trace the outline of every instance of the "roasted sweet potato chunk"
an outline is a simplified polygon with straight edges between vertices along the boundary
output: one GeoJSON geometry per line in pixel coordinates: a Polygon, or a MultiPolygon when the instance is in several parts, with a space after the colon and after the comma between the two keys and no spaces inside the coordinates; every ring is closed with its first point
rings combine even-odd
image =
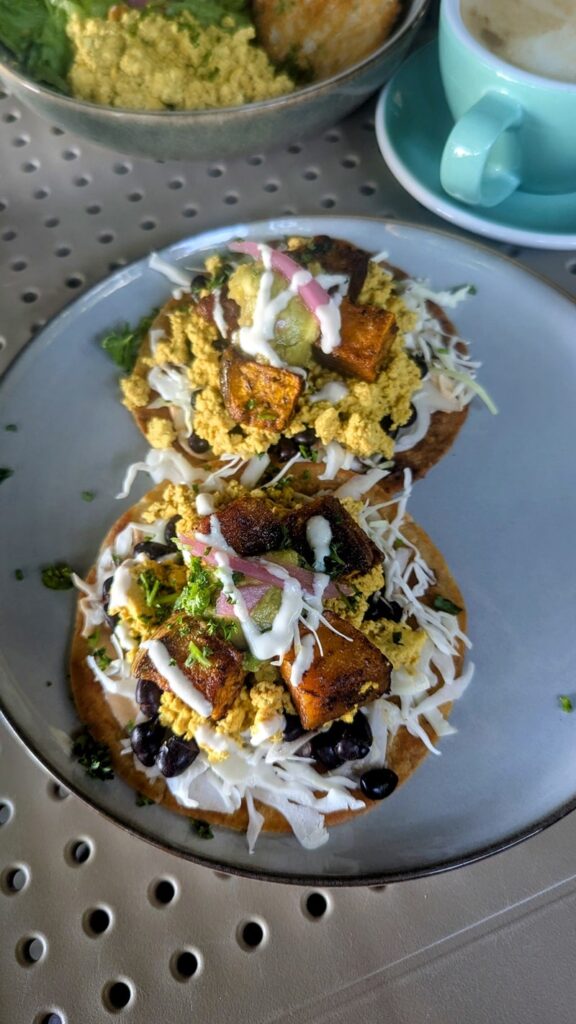
{"type": "MultiPolygon", "coordinates": [[[[280,548],[285,535],[282,517],[272,504],[265,499],[246,496],[238,499],[218,511],[217,515],[221,531],[227,543],[242,557],[252,556],[280,548]]],[[[198,526],[198,532],[208,534],[210,530],[209,517],[205,517],[198,526]]]]}
{"type": "Polygon", "coordinates": [[[332,533],[331,549],[332,553],[331,561],[326,567],[333,576],[345,576],[353,573],[364,574],[368,572],[382,560],[382,554],[376,546],[357,524],[337,498],[330,496],[323,496],[315,499],[290,513],[283,522],[293,547],[309,562],[313,562],[313,553],[307,539],[307,526],[312,517],[321,516],[329,522],[332,533]]]}
{"type": "Polygon", "coordinates": [[[341,344],[330,353],[326,354],[316,345],[315,357],[324,365],[341,373],[359,378],[364,381],[372,383],[377,379],[397,330],[395,315],[388,311],[371,305],[356,305],[346,297],[340,305],[341,323],[341,344]]]}
{"type": "Polygon", "coordinates": [[[280,671],[290,691],[293,702],[305,729],[313,730],[332,720],[339,718],[359,705],[363,705],[389,691],[390,685],[391,664],[383,654],[356,628],[331,612],[325,612],[328,623],[349,639],[344,638],[322,624],[317,631],[323,654],[317,644],[313,662],[297,686],[290,683],[291,668],[294,661],[294,653],[291,649],[284,657],[280,671]]]}
{"type": "MultiPolygon", "coordinates": [[[[216,636],[208,635],[194,618],[181,614],[174,614],[154,633],[151,639],[160,641],[170,656],[191,683],[213,706],[211,718],[216,721],[226,714],[240,690],[246,674],[241,653],[233,645],[216,636]]],[[[153,679],[163,690],[170,690],[170,684],[154,665],[147,649],[142,646],[138,651],[132,664],[132,672],[135,678],[153,679]]]]}
{"type": "Polygon", "coordinates": [[[245,357],[238,351],[230,348],[222,356],[220,367],[220,380],[222,393],[227,410],[231,417],[239,423],[265,430],[283,431],[293,417],[297,400],[304,386],[302,378],[297,374],[285,369],[259,363],[245,357]]]}

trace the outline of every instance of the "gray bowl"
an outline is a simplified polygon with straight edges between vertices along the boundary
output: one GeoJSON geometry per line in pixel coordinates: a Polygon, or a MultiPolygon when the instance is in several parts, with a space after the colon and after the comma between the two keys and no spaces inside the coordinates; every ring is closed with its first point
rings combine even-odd
{"type": "Polygon", "coordinates": [[[23,73],[5,49],[0,46],[0,74],[13,94],[42,116],[73,132],[94,142],[126,154],[161,159],[204,159],[229,157],[281,146],[303,136],[320,132],[349,113],[392,76],[420,28],[430,0],[407,0],[405,14],[388,40],[368,58],[332,78],[308,86],[283,97],[242,106],[202,111],[136,111],[102,106],[74,99],[35,82],[23,73]]]}

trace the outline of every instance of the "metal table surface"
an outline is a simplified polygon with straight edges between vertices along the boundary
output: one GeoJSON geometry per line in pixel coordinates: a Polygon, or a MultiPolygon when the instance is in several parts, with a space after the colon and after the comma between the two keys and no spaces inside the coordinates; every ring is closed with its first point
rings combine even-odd
{"type": "MultiPolygon", "coordinates": [[[[484,1021],[573,1024],[576,1014],[576,974],[572,966],[576,934],[576,815],[572,815],[545,833],[493,859],[441,876],[375,889],[339,889],[316,892],[218,874],[160,852],[114,826],[54,783],[6,728],[0,724],[0,905],[1,917],[0,1024],[90,1024],[115,1017],[134,1022],[248,1021],[252,1024],[361,1020],[394,1024],[479,1024],[484,1021]],[[250,921],[261,925],[251,946],[250,921]]],[[[380,157],[373,132],[373,102],[321,137],[235,161],[189,164],[135,160],[97,148],[45,123],[0,91],[0,372],[41,325],[70,299],[120,265],[193,232],[238,220],[324,211],[393,217],[436,227],[447,227],[410,198],[389,174],[380,157]]],[[[495,243],[495,247],[576,293],[576,254],[518,249],[495,243]]]]}

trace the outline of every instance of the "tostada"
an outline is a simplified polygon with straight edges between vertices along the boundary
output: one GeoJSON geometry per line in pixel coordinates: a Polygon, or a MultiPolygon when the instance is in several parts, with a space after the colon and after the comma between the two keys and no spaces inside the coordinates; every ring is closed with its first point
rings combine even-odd
{"type": "Polygon", "coordinates": [[[288,486],[248,491],[238,480],[219,481],[213,493],[180,484],[161,483],[119,519],[107,535],[86,581],[74,577],[81,592],[71,655],[71,685],[78,713],[96,740],[108,744],[115,771],[144,796],[183,814],[247,831],[251,850],[260,831],[292,831],[303,846],[312,849],[328,839],[327,828],[375,806],[411,774],[441,736],[453,731],[446,718],[451,705],[464,691],[474,668],[462,669],[466,641],[464,600],[439,551],[405,512],[407,491],[396,501],[361,501],[324,494],[311,499],[288,486]]]}
{"type": "Polygon", "coordinates": [[[218,460],[250,486],[266,484],[289,473],[302,491],[314,493],[318,477],[325,488],[338,487],[351,473],[364,475],[365,491],[382,479],[390,495],[400,485],[405,467],[419,478],[448,450],[464,421],[473,395],[480,394],[492,405],[475,378],[477,367],[439,302],[452,307],[474,290],[466,285],[439,294],[386,262],[382,253],[373,255],[345,241],[320,236],[282,240],[269,244],[248,241],[231,243],[225,251],[207,258],[201,273],[187,274],[152,255],[150,266],[167,274],[177,286],[170,301],[159,311],[142,337],[132,370],[121,381],[123,400],[154,450],[175,450],[196,465],[218,460]]]}

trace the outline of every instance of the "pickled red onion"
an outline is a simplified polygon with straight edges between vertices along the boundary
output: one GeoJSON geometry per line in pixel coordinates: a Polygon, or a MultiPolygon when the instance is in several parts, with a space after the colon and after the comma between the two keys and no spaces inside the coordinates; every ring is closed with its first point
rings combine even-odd
{"type": "MultiPolygon", "coordinates": [[[[265,246],[270,253],[271,267],[291,283],[298,275],[304,279],[301,284],[297,279],[296,288],[298,294],[308,309],[318,320],[323,336],[322,351],[329,352],[341,342],[338,333],[340,325],[340,316],[339,309],[328,293],[313,276],[288,255],[271,247],[265,246]]],[[[249,241],[231,242],[228,247],[231,251],[251,256],[255,260],[261,260],[263,246],[259,243],[249,241]]]]}

